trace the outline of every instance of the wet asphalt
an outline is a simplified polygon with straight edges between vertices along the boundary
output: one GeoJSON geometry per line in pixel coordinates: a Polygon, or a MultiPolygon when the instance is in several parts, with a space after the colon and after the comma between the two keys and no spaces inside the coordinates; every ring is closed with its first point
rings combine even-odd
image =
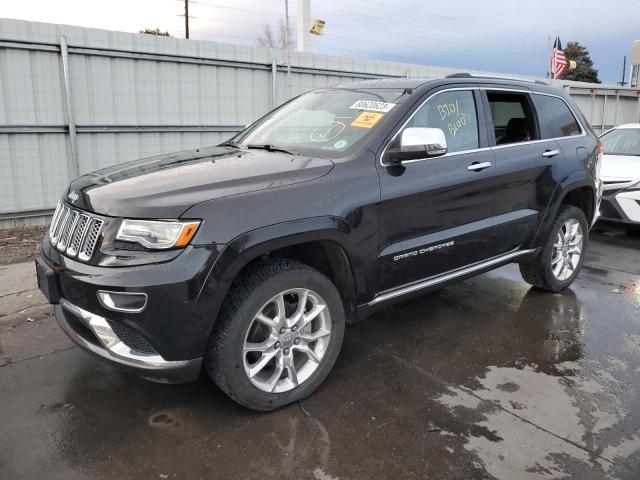
{"type": "Polygon", "coordinates": [[[341,479],[431,478],[436,479],[640,479],[640,238],[616,231],[594,233],[584,270],[571,288],[559,294],[542,293],[523,282],[514,264],[387,309],[347,329],[341,356],[326,382],[309,399],[268,414],[252,413],[233,403],[207,379],[188,385],[158,385],[120,372],[78,349],[61,333],[37,289],[31,262],[0,267],[0,479],[151,479],[282,478],[332,480],[341,479]]]}

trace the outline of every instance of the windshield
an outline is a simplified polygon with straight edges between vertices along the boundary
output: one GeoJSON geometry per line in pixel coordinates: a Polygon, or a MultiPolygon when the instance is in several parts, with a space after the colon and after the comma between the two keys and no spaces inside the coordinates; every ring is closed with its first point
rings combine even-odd
{"type": "Polygon", "coordinates": [[[629,155],[640,156],[640,128],[635,129],[625,128],[612,130],[601,137],[605,154],[616,155],[629,155]]]}
{"type": "Polygon", "coordinates": [[[251,147],[264,146],[296,152],[309,156],[337,158],[344,155],[380,125],[383,119],[396,105],[404,100],[407,95],[404,89],[330,89],[311,92],[301,95],[268,115],[232,139],[240,147],[251,147]]]}

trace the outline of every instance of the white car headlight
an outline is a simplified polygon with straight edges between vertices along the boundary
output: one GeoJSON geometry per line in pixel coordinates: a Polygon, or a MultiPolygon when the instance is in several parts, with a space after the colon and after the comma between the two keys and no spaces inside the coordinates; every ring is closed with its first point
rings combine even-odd
{"type": "Polygon", "coordinates": [[[183,222],[173,221],[159,221],[124,219],[121,224],[116,235],[116,239],[119,240],[137,243],[149,249],[166,249],[174,247],[183,247],[187,246],[195,234],[200,222],[198,221],[187,221],[183,222]]]}

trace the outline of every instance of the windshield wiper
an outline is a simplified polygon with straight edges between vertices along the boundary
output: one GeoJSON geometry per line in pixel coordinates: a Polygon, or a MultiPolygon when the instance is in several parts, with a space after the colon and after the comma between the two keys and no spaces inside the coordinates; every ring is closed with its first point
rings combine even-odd
{"type": "Polygon", "coordinates": [[[294,150],[281,148],[270,144],[265,144],[261,145],[255,144],[250,144],[245,147],[248,149],[262,149],[271,152],[280,152],[292,155],[300,155],[300,153],[294,150]]]}

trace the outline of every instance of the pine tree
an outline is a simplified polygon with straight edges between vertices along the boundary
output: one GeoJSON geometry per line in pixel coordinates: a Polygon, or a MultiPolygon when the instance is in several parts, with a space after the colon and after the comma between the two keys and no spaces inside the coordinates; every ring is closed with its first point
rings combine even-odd
{"type": "Polygon", "coordinates": [[[564,53],[568,62],[573,59],[576,63],[576,69],[567,69],[562,77],[563,80],[570,80],[594,83],[601,83],[598,77],[598,70],[593,68],[593,62],[590,57],[588,50],[578,42],[568,42],[564,49],[564,53]]]}

